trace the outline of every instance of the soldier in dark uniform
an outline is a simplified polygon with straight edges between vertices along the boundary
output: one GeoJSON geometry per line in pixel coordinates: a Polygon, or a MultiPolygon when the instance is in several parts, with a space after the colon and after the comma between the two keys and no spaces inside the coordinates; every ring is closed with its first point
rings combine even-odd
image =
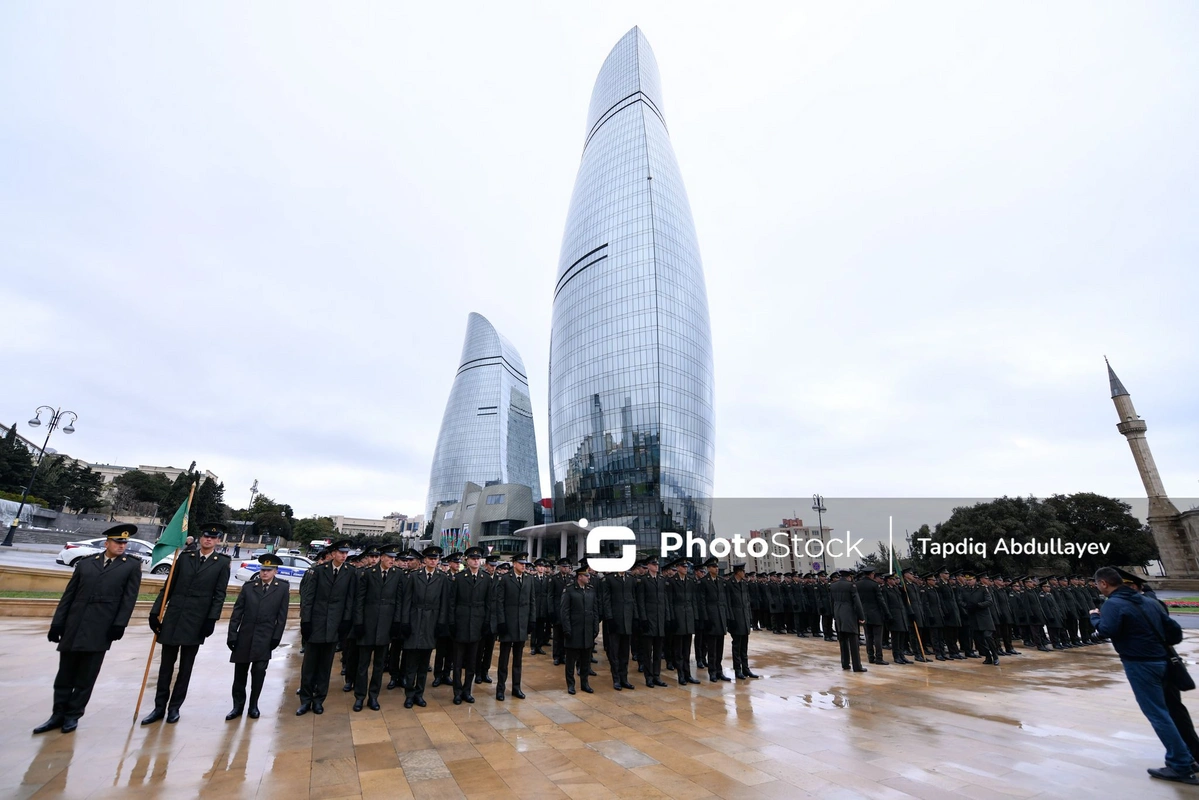
{"type": "Polygon", "coordinates": [[[282,565],[282,558],[272,553],[267,553],[257,558],[261,566],[256,580],[245,583],[240,590],[228,625],[227,644],[231,652],[230,660],[235,666],[232,688],[233,708],[226,716],[227,721],[241,717],[246,701],[246,682],[249,675],[251,684],[248,715],[252,719],[260,718],[258,703],[273,650],[279,646],[285,629],[289,608],[289,583],[276,578],[277,568],[282,565]]]}
{"type": "Polygon", "coordinates": [[[339,641],[351,631],[356,583],[354,569],[345,562],[351,548],[351,542],[343,540],[333,544],[331,560],[321,566],[309,569],[300,587],[300,607],[301,631],[307,643],[301,668],[300,705],[296,713],[298,717],[311,710],[316,714],[323,714],[323,703],[327,696],[332,664],[339,641]]]}
{"type": "MultiPolygon", "coordinates": [[[[565,652],[560,621],[558,617],[558,611],[562,592],[575,581],[569,558],[561,558],[556,562],[557,572],[549,578],[549,604],[552,640],[551,652],[554,666],[559,666],[565,662],[565,652]]],[[[610,639],[605,628],[604,642],[606,651],[610,651],[610,639]]],[[[608,658],[611,662],[611,652],[608,658]]]]}
{"type": "MultiPolygon", "coordinates": [[[[353,691],[358,670],[359,660],[359,648],[355,629],[352,623],[345,634],[338,639],[338,651],[341,655],[341,674],[344,678],[342,691],[346,693],[353,691]]],[[[348,557],[346,563],[352,570],[355,580],[349,600],[351,607],[351,623],[359,585],[364,571],[372,566],[372,562],[377,560],[378,551],[372,546],[360,553],[348,557]]]]}
{"type": "Polygon", "coordinates": [[[591,652],[598,634],[600,603],[594,590],[590,589],[588,568],[584,564],[575,570],[576,582],[562,593],[558,613],[565,638],[565,674],[568,694],[576,694],[575,673],[580,675],[579,689],[587,693],[594,693],[589,681],[591,652]]]}
{"type": "Polygon", "coordinates": [[[379,556],[379,563],[364,569],[358,574],[354,605],[352,637],[357,646],[356,669],[352,677],[355,695],[354,712],[361,711],[365,702],[372,710],[380,710],[378,699],[382,686],[382,677],[386,664],[387,648],[394,634],[398,634],[403,582],[402,572],[394,563],[399,550],[391,545],[384,545],[379,556]]]}
{"type": "Polygon", "coordinates": [[[533,575],[536,606],[536,620],[531,632],[530,641],[530,655],[545,655],[544,647],[550,640],[549,636],[551,611],[550,604],[550,582],[547,573],[549,566],[548,560],[539,557],[534,563],[534,571],[533,575]]]}
{"type": "MultiPolygon", "coordinates": [[[[604,621],[604,639],[614,690],[634,689],[628,678],[631,642],[636,616],[635,578],[627,572],[608,574],[603,581],[600,594],[601,616],[604,621]]],[[[563,663],[566,654],[563,649],[563,663]]],[[[559,589],[559,602],[562,596],[559,589]]]]}
{"type": "Polygon", "coordinates": [[[865,637],[868,660],[871,664],[885,665],[889,663],[883,659],[882,631],[889,612],[882,595],[882,589],[874,578],[875,573],[873,569],[868,569],[861,574],[855,585],[865,616],[865,637]]]}
{"type": "Polygon", "coordinates": [[[724,638],[728,631],[728,611],[726,591],[719,573],[719,563],[717,558],[711,557],[704,562],[707,576],[698,581],[700,590],[697,600],[699,611],[698,617],[702,628],[705,641],[706,660],[710,682],[732,681],[723,671],[724,638]]]}
{"type": "Polygon", "coordinates": [[[54,700],[51,718],[33,730],[38,734],[57,729],[68,734],[77,728],[79,718],[83,716],[105,656],[112,642],[122,638],[134,608],[140,586],[142,561],[125,554],[129,536],[137,531],[136,525],[123,524],[106,530],[105,552],[79,560],[57,606],[47,637],[50,642],[58,643],[59,665],[54,682],[54,700]]]}
{"type": "Polygon", "coordinates": [[[638,663],[638,672],[644,673],[647,660],[645,653],[645,639],[636,604],[636,584],[648,573],[644,559],[637,559],[632,570],[632,576],[634,583],[634,612],[635,616],[633,633],[630,639],[630,657],[638,663]]]}
{"type": "Polygon", "coordinates": [[[489,673],[494,653],[496,638],[493,619],[494,615],[491,611],[494,605],[500,575],[498,569],[501,565],[499,557],[495,555],[486,557],[484,569],[490,580],[488,591],[488,617],[485,623],[482,637],[479,644],[477,661],[474,680],[475,684],[493,683],[489,673]]]}
{"type": "Polygon", "coordinates": [[[647,687],[665,687],[660,674],[664,643],[670,615],[666,594],[665,579],[658,574],[659,566],[657,557],[650,556],[645,562],[647,573],[637,583],[635,593],[637,608],[638,625],[643,635],[643,658],[642,667],[647,687]]]}
{"type": "Polygon", "coordinates": [[[885,583],[881,591],[881,600],[885,604],[887,611],[885,615],[886,624],[891,636],[891,648],[894,663],[903,665],[913,663],[905,658],[905,650],[910,622],[909,607],[898,584],[898,576],[892,573],[884,576],[885,583]]]}
{"type": "Polygon", "coordinates": [[[834,574],[835,579],[829,586],[841,655],[842,668],[848,671],[852,667],[854,672],[867,672],[861,665],[860,656],[859,626],[866,619],[857,590],[852,581],[852,573],[846,570],[834,574]]]}
{"type": "Polygon", "coordinates": [[[197,549],[180,553],[173,567],[173,575],[169,581],[171,589],[164,615],[163,604],[166,584],[156,599],[149,616],[149,627],[153,630],[162,646],[154,709],[140,722],[147,726],[166,717],[166,723],[176,723],[180,717],[179,710],[186,698],[194,661],[200,645],[213,633],[215,625],[221,614],[229,580],[231,559],[217,552],[215,547],[226,530],[223,524],[214,522],[202,525],[197,549]],[[180,666],[172,693],[171,681],[177,659],[180,666]]]}
{"type": "MultiPolygon", "coordinates": [[[[403,685],[406,665],[404,661],[403,638],[400,632],[400,626],[396,625],[392,627],[387,658],[388,672],[390,679],[387,685],[388,691],[403,685]]],[[[413,550],[409,549],[400,554],[395,569],[397,578],[400,584],[398,609],[402,609],[403,596],[407,586],[408,577],[415,569],[420,555],[413,550]]]]}
{"type": "Polygon", "coordinates": [[[698,624],[699,606],[699,594],[703,592],[702,583],[688,579],[685,559],[679,558],[668,563],[666,567],[675,569],[675,577],[664,579],[668,609],[667,629],[670,633],[665,640],[665,647],[674,646],[674,651],[667,659],[667,667],[674,666],[680,686],[699,682],[691,673],[693,639],[698,653],[705,652],[704,659],[707,664],[706,645],[702,649],[700,643],[703,636],[698,624]]]}
{"type": "Polygon", "coordinates": [[[1027,576],[1024,580],[1025,589],[1023,596],[1027,617],[1029,621],[1028,631],[1033,644],[1042,652],[1049,652],[1045,630],[1046,618],[1045,612],[1040,599],[1039,581],[1033,576],[1027,576]]]}
{"type": "Polygon", "coordinates": [[[996,646],[1001,654],[1010,655],[1019,655],[1020,653],[1014,650],[1012,644],[1012,629],[1014,621],[1010,595],[1006,588],[1005,581],[1002,576],[993,576],[981,581],[991,592],[995,604],[993,612],[997,627],[997,639],[996,646]]]}
{"type": "Polygon", "coordinates": [[[963,584],[959,592],[959,604],[967,628],[973,632],[975,639],[974,649],[985,657],[984,664],[999,666],[999,655],[995,647],[994,638],[995,623],[992,615],[994,602],[986,587],[978,584],[973,574],[966,572],[959,576],[963,584]]]}
{"type": "Polygon", "coordinates": [[[817,609],[820,616],[822,634],[826,641],[836,641],[837,637],[834,627],[834,614],[831,593],[831,585],[827,572],[822,570],[817,573],[816,587],[817,609]]]}
{"type": "Polygon", "coordinates": [[[750,668],[748,662],[748,639],[754,623],[751,601],[752,597],[751,586],[745,575],[745,564],[733,564],[732,569],[733,576],[722,585],[726,595],[726,603],[728,610],[728,631],[731,637],[733,667],[736,679],[740,680],[759,677],[750,668]]]}
{"type": "Polygon", "coordinates": [[[523,646],[536,619],[534,578],[526,573],[529,562],[527,553],[518,553],[513,561],[512,574],[500,579],[492,612],[492,619],[500,644],[499,660],[497,670],[496,700],[501,701],[505,700],[505,686],[508,676],[510,658],[512,670],[512,696],[522,700],[526,697],[521,688],[523,653],[523,646]]]}
{"type": "Polygon", "coordinates": [[[453,671],[454,705],[476,702],[472,693],[478,659],[478,648],[485,629],[490,625],[490,609],[488,601],[491,593],[492,580],[481,567],[483,552],[480,547],[468,547],[465,552],[467,568],[452,578],[449,602],[449,618],[454,647],[453,671]]]}
{"type": "Polygon", "coordinates": [[[964,656],[957,653],[950,654],[947,649],[944,634],[945,615],[943,609],[939,584],[935,573],[929,573],[923,576],[925,585],[922,593],[923,612],[925,619],[925,628],[927,639],[933,648],[936,660],[942,661],[951,660],[964,660],[964,656]]]}
{"type": "Polygon", "coordinates": [[[926,654],[931,654],[935,652],[930,642],[924,608],[924,598],[927,588],[914,569],[909,567],[903,570],[899,578],[899,588],[910,623],[906,638],[905,656],[910,652],[917,662],[927,662],[926,654]]]}
{"type": "MultiPolygon", "coordinates": [[[[439,634],[437,638],[435,652],[433,659],[433,687],[452,683],[452,676],[454,641],[447,626],[444,635],[439,634]]],[[[448,578],[452,578],[457,572],[461,562],[462,553],[452,552],[443,559],[441,567],[448,578]]]]}
{"type": "Polygon", "coordinates": [[[960,629],[960,614],[957,603],[955,591],[950,581],[950,575],[947,569],[943,568],[939,571],[936,586],[942,614],[942,635],[948,649],[948,658],[956,660],[965,659],[965,654],[959,651],[960,629]]]}
{"type": "Polygon", "coordinates": [[[1041,586],[1041,592],[1038,596],[1048,631],[1051,644],[1054,650],[1062,649],[1063,617],[1061,609],[1052,593],[1050,583],[1046,580],[1041,586]]]}
{"type": "Polygon", "coordinates": [[[449,610],[450,578],[437,566],[443,551],[440,547],[430,546],[422,552],[423,566],[408,576],[401,607],[401,634],[404,639],[407,659],[405,709],[415,706],[426,707],[424,692],[431,654],[439,639],[449,635],[449,610]]]}

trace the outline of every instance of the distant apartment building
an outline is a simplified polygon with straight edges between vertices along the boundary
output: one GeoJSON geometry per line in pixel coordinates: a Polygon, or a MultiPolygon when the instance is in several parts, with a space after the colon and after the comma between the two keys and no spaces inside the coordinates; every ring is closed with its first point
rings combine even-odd
{"type": "Polygon", "coordinates": [[[423,531],[424,516],[409,517],[403,514],[393,513],[381,518],[361,518],[336,515],[331,517],[335,527],[341,535],[350,537],[361,536],[381,537],[390,536],[409,536],[418,535],[423,531]]]}
{"type": "Polygon", "coordinates": [[[786,573],[791,572],[803,573],[837,569],[834,558],[828,557],[827,550],[832,531],[831,527],[805,526],[802,519],[784,519],[779,526],[749,531],[748,539],[763,538],[768,544],[767,556],[759,557],[749,556],[742,560],[732,556],[724,560],[726,567],[739,560],[745,562],[747,572],[767,573],[772,572],[786,573]]]}

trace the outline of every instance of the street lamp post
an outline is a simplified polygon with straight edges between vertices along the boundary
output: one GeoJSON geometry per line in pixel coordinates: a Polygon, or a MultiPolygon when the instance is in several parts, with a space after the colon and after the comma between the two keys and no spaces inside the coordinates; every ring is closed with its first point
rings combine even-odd
{"type": "Polygon", "coordinates": [[[6,535],[0,546],[9,547],[13,545],[15,534],[20,520],[20,516],[44,458],[46,449],[51,435],[58,427],[64,416],[68,415],[72,417],[62,429],[65,434],[72,434],[75,429],[73,424],[78,418],[75,412],[52,408],[48,406],[40,406],[35,411],[35,417],[27,423],[32,428],[38,428],[42,423],[40,416],[43,410],[50,412],[51,416],[48,424],[47,435],[40,450],[32,473],[28,483],[23,492],[19,506],[6,535]]]}
{"type": "MultiPolygon", "coordinates": [[[[826,509],[822,496],[814,493],[812,509],[817,511],[818,515],[818,531],[822,544],[824,542],[822,518],[823,513],[826,509]]],[[[827,556],[823,559],[827,562],[827,556]]]]}

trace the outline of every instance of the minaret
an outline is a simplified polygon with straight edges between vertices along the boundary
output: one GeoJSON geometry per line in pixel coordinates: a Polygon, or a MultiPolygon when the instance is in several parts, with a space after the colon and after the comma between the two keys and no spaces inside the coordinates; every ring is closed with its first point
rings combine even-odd
{"type": "Polygon", "coordinates": [[[1199,568],[1188,536],[1180,520],[1180,513],[1167,495],[1146,438],[1147,424],[1136,412],[1129,394],[1105,357],[1113,401],[1120,419],[1116,429],[1127,439],[1148,497],[1148,520],[1159,549],[1163,565],[1170,578],[1199,577],[1199,568]]]}

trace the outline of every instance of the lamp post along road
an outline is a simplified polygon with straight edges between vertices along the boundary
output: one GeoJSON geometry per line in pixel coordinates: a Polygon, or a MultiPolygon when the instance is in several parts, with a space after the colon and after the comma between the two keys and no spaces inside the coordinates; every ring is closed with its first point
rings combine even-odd
{"type": "Polygon", "coordinates": [[[51,416],[47,428],[47,434],[40,451],[29,481],[23,492],[19,506],[6,535],[0,546],[9,547],[13,545],[15,535],[23,509],[44,458],[47,446],[51,436],[65,416],[69,415],[71,419],[62,429],[65,434],[72,434],[75,430],[73,423],[79,418],[75,412],[52,408],[48,406],[40,406],[35,411],[35,417],[27,423],[32,428],[38,428],[42,423],[39,415],[44,411],[50,412],[51,416]]]}
{"type": "MultiPolygon", "coordinates": [[[[824,544],[822,514],[826,509],[822,496],[814,493],[812,509],[817,511],[818,515],[818,532],[822,545],[824,544]]],[[[824,562],[823,566],[827,567],[827,555],[823,555],[823,546],[822,548],[822,559],[824,562]]]]}

